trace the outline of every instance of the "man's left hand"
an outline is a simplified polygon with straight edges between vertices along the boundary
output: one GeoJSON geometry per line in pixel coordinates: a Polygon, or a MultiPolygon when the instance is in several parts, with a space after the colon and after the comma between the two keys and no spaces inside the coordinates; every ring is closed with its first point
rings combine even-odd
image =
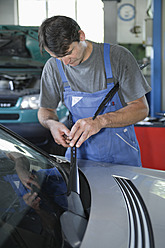
{"type": "Polygon", "coordinates": [[[71,140],[70,145],[72,148],[76,143],[76,147],[80,147],[84,141],[88,139],[91,136],[99,132],[101,129],[102,128],[101,125],[99,118],[96,118],[94,121],[91,116],[88,118],[80,119],[76,122],[72,128],[70,133],[69,138],[71,140]]]}

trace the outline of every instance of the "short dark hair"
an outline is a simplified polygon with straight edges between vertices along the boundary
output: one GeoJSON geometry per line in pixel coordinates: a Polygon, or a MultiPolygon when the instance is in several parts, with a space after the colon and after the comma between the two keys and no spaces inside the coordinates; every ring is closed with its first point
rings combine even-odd
{"type": "Polygon", "coordinates": [[[68,50],[71,43],[76,41],[80,42],[79,33],[80,27],[77,23],[76,21],[71,18],[64,16],[54,16],[50,18],[48,18],[44,21],[43,22],[39,28],[38,35],[40,51],[43,52],[44,48],[47,48],[58,57],[62,57],[67,55],[68,50]]]}

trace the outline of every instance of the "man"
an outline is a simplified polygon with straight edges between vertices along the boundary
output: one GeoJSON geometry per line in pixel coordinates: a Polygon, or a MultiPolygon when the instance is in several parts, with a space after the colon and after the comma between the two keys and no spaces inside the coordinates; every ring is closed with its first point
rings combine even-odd
{"type": "Polygon", "coordinates": [[[128,164],[136,166],[141,166],[139,146],[135,134],[133,124],[145,118],[148,114],[148,105],[145,96],[151,89],[142,74],[137,63],[131,53],[123,47],[117,45],[101,44],[90,41],[85,39],[85,34],[74,20],[68,17],[62,16],[55,16],[45,20],[39,28],[39,43],[41,52],[45,49],[51,56],[44,67],[41,80],[41,87],[40,108],[38,114],[39,121],[42,125],[50,130],[55,142],[67,148],[66,157],[70,159],[70,148],[76,144],[78,148],[78,158],[122,164],[128,164]],[[64,103],[71,113],[73,124],[71,130],[57,120],[56,109],[60,100],[64,103]],[[106,95],[119,81],[119,89],[111,100],[97,117],[93,121],[93,117],[98,107],[106,95]]]}

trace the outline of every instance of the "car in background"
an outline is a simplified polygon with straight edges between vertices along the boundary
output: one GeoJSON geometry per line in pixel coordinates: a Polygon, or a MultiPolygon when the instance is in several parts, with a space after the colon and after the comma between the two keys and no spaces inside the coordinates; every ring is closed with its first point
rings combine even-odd
{"type": "Polygon", "coordinates": [[[70,162],[63,157],[55,155],[51,156],[31,143],[5,127],[0,125],[0,238],[0,248],[20,248],[24,247],[29,248],[43,248],[47,247],[52,248],[82,248],[93,247],[98,248],[102,247],[107,248],[111,247],[116,248],[139,248],[143,247],[150,248],[160,248],[164,247],[165,239],[165,216],[164,212],[165,206],[165,172],[156,170],[124,165],[118,165],[107,163],[97,162],[86,160],[76,160],[76,163],[70,162]]]}
{"type": "MultiPolygon", "coordinates": [[[[38,27],[33,27],[10,25],[1,25],[0,28],[0,123],[27,139],[31,142],[48,152],[51,153],[57,152],[57,154],[63,154],[64,150],[61,146],[57,146],[54,141],[48,130],[41,126],[38,120],[37,113],[39,105],[40,81],[41,74],[43,67],[49,56],[46,52],[42,56],[40,53],[38,41],[38,27]]],[[[60,121],[65,122],[67,118],[67,109],[60,103],[57,112],[60,121]]]]}

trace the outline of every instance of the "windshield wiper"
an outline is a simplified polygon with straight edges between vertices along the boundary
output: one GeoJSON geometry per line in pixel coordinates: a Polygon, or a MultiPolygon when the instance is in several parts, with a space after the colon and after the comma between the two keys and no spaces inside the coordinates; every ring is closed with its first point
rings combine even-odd
{"type": "Polygon", "coordinates": [[[70,245],[74,248],[76,248],[80,246],[81,242],[85,232],[87,224],[87,218],[85,214],[81,199],[80,198],[80,193],[79,176],[77,160],[77,150],[76,146],[75,146],[71,148],[71,166],[69,179],[68,188],[68,197],[67,195],[68,201],[68,210],[63,213],[60,218],[62,229],[70,245]]]}

